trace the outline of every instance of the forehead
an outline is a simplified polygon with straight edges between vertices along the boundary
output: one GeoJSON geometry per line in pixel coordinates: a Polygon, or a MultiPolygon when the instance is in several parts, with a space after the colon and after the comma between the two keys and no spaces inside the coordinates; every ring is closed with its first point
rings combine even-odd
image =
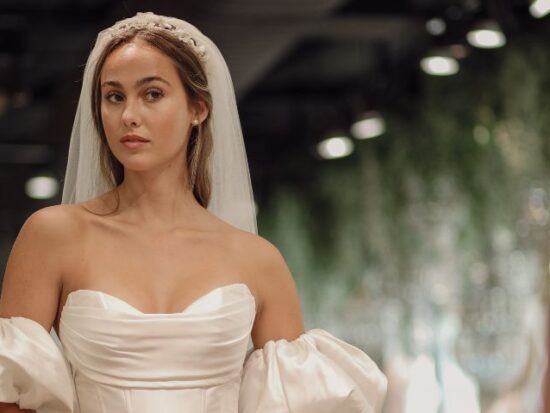
{"type": "Polygon", "coordinates": [[[148,76],[160,76],[169,80],[177,79],[178,75],[173,60],[156,48],[148,44],[141,40],[136,39],[114,50],[105,60],[100,76],[102,81],[109,80],[117,80],[122,83],[127,82],[132,82],[136,79],[148,76]]]}

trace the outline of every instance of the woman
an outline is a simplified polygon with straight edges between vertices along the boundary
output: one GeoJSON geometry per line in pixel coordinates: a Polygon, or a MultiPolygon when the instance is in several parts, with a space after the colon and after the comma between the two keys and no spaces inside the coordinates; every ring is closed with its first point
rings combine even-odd
{"type": "Polygon", "coordinates": [[[299,412],[379,412],[386,392],[386,378],[365,353],[318,328],[305,332],[295,283],[282,256],[272,244],[257,235],[253,200],[247,163],[231,80],[226,64],[215,45],[192,25],[177,19],[140,12],[100,33],[86,65],[81,96],[71,139],[62,205],[41,209],[29,217],[18,236],[8,262],[0,303],[0,413],[30,409],[40,412],[299,412]],[[59,349],[51,336],[60,335],[59,349]]]}

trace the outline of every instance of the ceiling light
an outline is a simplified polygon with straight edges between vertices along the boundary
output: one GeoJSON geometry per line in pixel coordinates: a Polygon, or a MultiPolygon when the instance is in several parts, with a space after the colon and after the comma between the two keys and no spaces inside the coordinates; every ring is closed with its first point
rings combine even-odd
{"type": "Polygon", "coordinates": [[[436,17],[431,19],[426,22],[425,26],[428,33],[435,36],[442,35],[446,30],[446,25],[445,21],[441,18],[436,17]]]}
{"type": "Polygon", "coordinates": [[[367,112],[358,119],[351,127],[351,133],[355,138],[360,139],[364,139],[373,138],[382,135],[386,129],[384,120],[379,113],[375,112],[367,112]]]}
{"type": "Polygon", "coordinates": [[[432,75],[441,76],[447,76],[456,74],[459,70],[459,64],[457,60],[453,57],[449,56],[427,56],[421,60],[420,65],[423,71],[428,74],[432,75]]]}
{"type": "Polygon", "coordinates": [[[530,6],[529,10],[532,16],[536,18],[541,18],[545,16],[549,13],[550,13],[550,0],[535,0],[530,6]]]}
{"type": "Polygon", "coordinates": [[[487,21],[476,24],[472,30],[467,33],[467,40],[472,46],[480,48],[496,48],[504,46],[506,43],[506,38],[504,34],[496,23],[492,21],[487,21]]]}
{"type": "Polygon", "coordinates": [[[345,136],[332,136],[322,141],[317,144],[317,151],[320,156],[325,159],[332,159],[344,157],[348,155],[353,151],[354,147],[353,142],[349,137],[345,136]]]}
{"type": "Polygon", "coordinates": [[[52,198],[58,193],[59,185],[58,180],[53,177],[49,176],[36,176],[31,178],[26,182],[25,187],[25,191],[28,196],[33,199],[47,199],[52,198]]]}

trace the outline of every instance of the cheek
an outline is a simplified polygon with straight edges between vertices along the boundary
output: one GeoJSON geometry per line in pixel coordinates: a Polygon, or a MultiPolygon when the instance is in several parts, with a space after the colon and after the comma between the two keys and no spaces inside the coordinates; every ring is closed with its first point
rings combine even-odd
{"type": "Polygon", "coordinates": [[[104,130],[107,135],[108,138],[113,127],[113,117],[112,113],[108,110],[106,110],[103,105],[101,108],[101,118],[104,130]]]}
{"type": "Polygon", "coordinates": [[[156,131],[162,136],[180,142],[185,138],[190,126],[189,116],[187,114],[184,107],[179,105],[175,105],[158,112],[156,116],[151,120],[154,122],[156,131]]]}
{"type": "Polygon", "coordinates": [[[108,146],[113,153],[117,152],[117,148],[112,141],[115,140],[119,132],[119,128],[116,116],[114,115],[112,111],[106,110],[102,105],[101,112],[101,119],[103,127],[104,132],[106,136],[108,146]]]}

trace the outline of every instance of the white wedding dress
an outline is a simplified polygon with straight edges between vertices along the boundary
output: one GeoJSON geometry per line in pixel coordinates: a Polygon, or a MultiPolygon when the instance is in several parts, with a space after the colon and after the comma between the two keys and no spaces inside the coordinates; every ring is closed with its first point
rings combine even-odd
{"type": "Polygon", "coordinates": [[[234,283],[217,288],[200,297],[180,313],[158,314],[144,314],[121,299],[99,291],[80,289],[69,294],[60,319],[61,349],[47,331],[35,321],[22,317],[0,318],[0,401],[19,404],[21,408],[36,410],[40,413],[292,413],[363,413],[380,412],[387,388],[386,378],[371,359],[362,351],[321,329],[309,330],[293,341],[279,340],[267,342],[263,348],[254,350],[251,344],[250,335],[256,312],[255,298],[245,283],[234,283]]]}

